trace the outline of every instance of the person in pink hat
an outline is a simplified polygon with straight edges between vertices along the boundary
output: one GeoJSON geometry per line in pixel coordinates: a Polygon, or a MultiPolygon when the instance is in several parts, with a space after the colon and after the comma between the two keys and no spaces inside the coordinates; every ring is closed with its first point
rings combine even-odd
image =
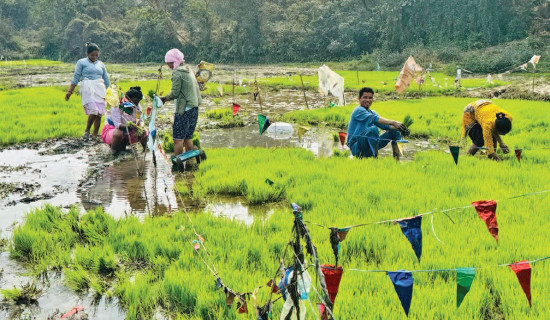
{"type": "Polygon", "coordinates": [[[179,49],[170,49],[165,56],[165,61],[169,68],[173,70],[172,77],[172,88],[169,94],[163,97],[160,97],[163,103],[171,100],[175,100],[175,112],[173,128],[174,151],[174,155],[182,154],[185,146],[185,151],[189,151],[193,149],[193,144],[192,140],[198,118],[198,108],[202,102],[199,85],[194,74],[187,64],[185,64],[184,55],[179,49]]]}

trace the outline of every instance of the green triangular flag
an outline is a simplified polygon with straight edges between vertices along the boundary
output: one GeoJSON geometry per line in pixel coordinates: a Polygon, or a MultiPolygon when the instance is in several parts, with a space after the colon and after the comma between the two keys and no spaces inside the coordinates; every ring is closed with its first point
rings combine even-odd
{"type": "Polygon", "coordinates": [[[457,282],[457,308],[460,306],[465,296],[469,291],[475,276],[475,268],[462,268],[457,270],[457,276],[456,274],[457,282]]]}
{"type": "Polygon", "coordinates": [[[259,132],[260,136],[263,132],[264,126],[266,120],[266,116],[259,114],[258,116],[259,132]]]}
{"type": "Polygon", "coordinates": [[[450,151],[453,157],[454,161],[457,166],[458,163],[459,151],[460,147],[458,146],[449,146],[450,151]]]}

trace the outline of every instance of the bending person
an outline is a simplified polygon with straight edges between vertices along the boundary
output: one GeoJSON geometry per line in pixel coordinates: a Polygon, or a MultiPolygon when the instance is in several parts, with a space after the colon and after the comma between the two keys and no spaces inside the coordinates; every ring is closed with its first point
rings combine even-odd
{"type": "Polygon", "coordinates": [[[174,151],[174,155],[178,155],[182,153],[185,145],[185,151],[189,151],[193,149],[193,134],[195,130],[198,118],[198,108],[202,101],[199,86],[194,74],[185,62],[183,53],[177,49],[170,49],[165,56],[165,61],[169,68],[173,70],[172,79],[172,88],[169,94],[161,98],[163,103],[172,100],[176,100],[175,105],[175,112],[173,128],[174,151]]]}
{"type": "Polygon", "coordinates": [[[360,105],[353,110],[348,126],[347,139],[347,144],[354,156],[359,158],[366,157],[377,157],[379,149],[383,148],[391,142],[394,158],[399,159],[399,149],[396,141],[401,139],[401,134],[400,130],[407,130],[403,124],[397,121],[383,118],[370,108],[373,102],[374,92],[372,88],[364,87],[359,92],[359,101],[360,105]],[[386,130],[382,135],[379,135],[379,129],[386,130]]]}
{"type": "Polygon", "coordinates": [[[467,152],[471,155],[475,155],[479,149],[484,146],[488,149],[487,153],[488,157],[494,160],[501,161],[500,157],[495,152],[497,142],[504,154],[509,153],[509,149],[500,136],[506,134],[512,129],[512,118],[511,114],[497,106],[491,100],[478,100],[467,105],[464,110],[462,120],[462,137],[465,138],[467,134],[471,139],[473,143],[467,152]]]}
{"type": "Polygon", "coordinates": [[[101,137],[103,142],[109,145],[114,153],[125,150],[127,145],[140,142],[146,151],[147,131],[142,126],[141,121],[137,121],[137,112],[141,112],[140,101],[144,98],[140,87],[132,87],[126,93],[119,107],[115,107],[111,108],[109,117],[107,118],[102,130],[101,137]]]}
{"type": "Polygon", "coordinates": [[[105,112],[106,101],[105,103],[106,89],[110,84],[109,77],[104,64],[98,60],[100,48],[95,44],[91,43],[86,43],[87,51],[87,57],[79,60],[76,64],[74,74],[70,87],[66,94],[65,99],[68,102],[77,84],[81,81],[80,92],[84,112],[88,117],[86,128],[82,138],[87,141],[90,137],[90,127],[94,124],[93,138],[98,140],[98,133],[102,116],[105,112]]]}

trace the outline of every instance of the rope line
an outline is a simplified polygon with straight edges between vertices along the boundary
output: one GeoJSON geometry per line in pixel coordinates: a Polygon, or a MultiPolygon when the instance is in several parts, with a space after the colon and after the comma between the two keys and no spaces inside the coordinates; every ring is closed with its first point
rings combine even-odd
{"type": "MultiPolygon", "coordinates": [[[[358,224],[340,228],[334,227],[328,227],[324,225],[314,222],[304,220],[304,222],[318,226],[323,228],[330,229],[336,228],[339,229],[348,229],[365,226],[372,225],[389,223],[393,223],[408,219],[408,218],[428,215],[432,215],[438,213],[442,213],[446,214],[447,212],[469,208],[474,206],[471,204],[463,206],[448,209],[440,210],[435,210],[428,212],[418,214],[414,216],[408,217],[404,217],[395,219],[385,220],[373,222],[358,224]]],[[[515,196],[508,197],[501,200],[494,200],[500,202],[506,200],[516,199],[522,197],[541,194],[550,192],[550,188],[549,190],[545,190],[528,193],[515,196]]]]}

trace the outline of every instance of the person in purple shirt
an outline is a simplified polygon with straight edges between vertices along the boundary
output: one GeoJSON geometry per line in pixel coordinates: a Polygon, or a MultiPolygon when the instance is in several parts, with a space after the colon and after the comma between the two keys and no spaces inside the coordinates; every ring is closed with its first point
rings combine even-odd
{"type": "Polygon", "coordinates": [[[368,157],[377,157],[379,149],[383,148],[391,142],[394,157],[399,160],[399,150],[396,141],[401,139],[401,134],[400,130],[406,130],[405,126],[400,122],[380,117],[374,110],[370,109],[374,96],[373,88],[365,87],[359,91],[359,105],[352,112],[348,126],[347,139],[347,145],[354,156],[359,158],[368,157]],[[386,130],[381,136],[379,133],[379,129],[386,130]]]}
{"type": "Polygon", "coordinates": [[[105,101],[106,89],[111,84],[104,63],[98,60],[100,48],[96,44],[90,43],[86,43],[87,51],[87,57],[79,60],[76,64],[73,78],[70,87],[65,96],[65,100],[69,100],[76,86],[80,83],[80,93],[83,107],[85,113],[88,117],[86,128],[82,138],[87,141],[90,137],[90,127],[94,124],[93,138],[98,140],[98,133],[102,116],[105,112],[106,103],[105,101]]]}

